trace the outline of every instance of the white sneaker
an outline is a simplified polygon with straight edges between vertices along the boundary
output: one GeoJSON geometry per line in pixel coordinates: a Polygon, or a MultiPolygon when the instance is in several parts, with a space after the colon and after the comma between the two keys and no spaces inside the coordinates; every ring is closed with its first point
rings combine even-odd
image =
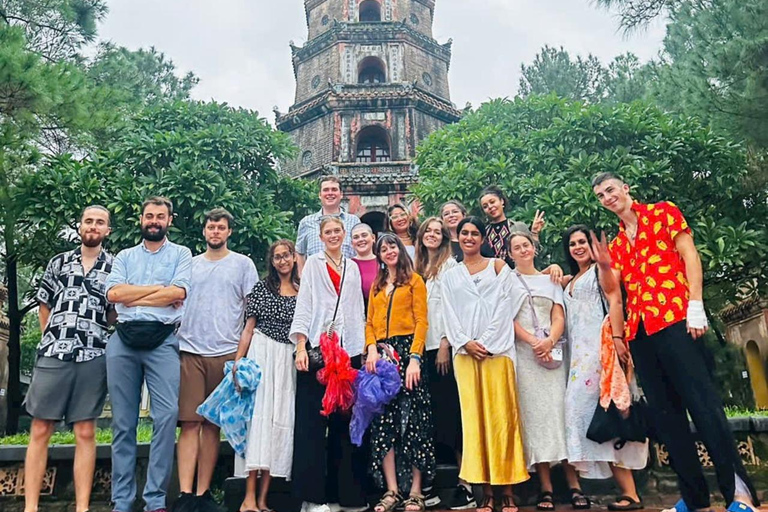
{"type": "Polygon", "coordinates": [[[355,508],[345,507],[343,508],[343,512],[364,512],[369,509],[369,505],[365,505],[360,507],[355,508]]]}
{"type": "Polygon", "coordinates": [[[329,503],[327,504],[331,512],[340,512],[342,511],[342,507],[337,503],[329,503]]]}
{"type": "Polygon", "coordinates": [[[307,510],[304,512],[331,512],[331,511],[330,507],[326,504],[318,504],[307,502],[307,510]]]}

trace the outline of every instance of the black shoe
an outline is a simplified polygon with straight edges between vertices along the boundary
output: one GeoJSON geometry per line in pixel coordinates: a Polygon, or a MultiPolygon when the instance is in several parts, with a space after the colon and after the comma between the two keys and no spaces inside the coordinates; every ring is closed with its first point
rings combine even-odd
{"type": "Polygon", "coordinates": [[[449,509],[454,510],[460,510],[477,508],[477,504],[473,493],[463,485],[458,485],[454,490],[450,504],[449,509]]]}
{"type": "Polygon", "coordinates": [[[429,485],[431,486],[422,488],[422,493],[424,497],[424,503],[425,507],[430,508],[436,507],[441,504],[441,499],[434,489],[433,485],[429,485]]]}
{"type": "Polygon", "coordinates": [[[196,496],[192,493],[181,492],[171,507],[169,512],[197,512],[197,507],[196,496]]]}
{"type": "Polygon", "coordinates": [[[195,512],[222,512],[209,489],[201,495],[196,497],[197,502],[195,512]]]}

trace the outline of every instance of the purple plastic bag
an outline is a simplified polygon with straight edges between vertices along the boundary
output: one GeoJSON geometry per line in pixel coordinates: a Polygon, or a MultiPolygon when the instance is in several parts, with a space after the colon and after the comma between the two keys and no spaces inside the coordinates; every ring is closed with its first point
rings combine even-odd
{"type": "Polygon", "coordinates": [[[379,360],[376,365],[376,374],[371,374],[364,370],[359,371],[354,383],[356,399],[352,411],[352,417],[350,423],[350,435],[352,443],[357,446],[361,446],[364,434],[375,416],[382,414],[386,405],[396,397],[401,387],[401,381],[398,366],[385,360],[379,360]]]}

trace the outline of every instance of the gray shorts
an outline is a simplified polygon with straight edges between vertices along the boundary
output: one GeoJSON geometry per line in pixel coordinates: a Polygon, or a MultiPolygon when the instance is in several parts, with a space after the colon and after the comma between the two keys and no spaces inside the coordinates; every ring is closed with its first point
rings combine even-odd
{"type": "Polygon", "coordinates": [[[33,418],[58,421],[63,419],[67,424],[99,418],[102,412],[107,393],[106,358],[102,356],[90,361],[77,363],[50,357],[39,357],[35,365],[31,382],[24,403],[27,411],[33,418]]]}

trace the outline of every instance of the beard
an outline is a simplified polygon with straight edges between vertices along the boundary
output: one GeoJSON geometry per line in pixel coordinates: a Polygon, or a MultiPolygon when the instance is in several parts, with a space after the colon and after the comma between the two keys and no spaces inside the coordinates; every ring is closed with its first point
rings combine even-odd
{"type": "Polygon", "coordinates": [[[81,237],[81,243],[85,246],[91,248],[97,247],[102,244],[102,243],[105,238],[104,236],[100,236],[97,234],[92,233],[88,233],[81,237]]]}
{"type": "Polygon", "coordinates": [[[145,226],[142,226],[141,230],[143,239],[152,242],[156,242],[161,241],[165,238],[168,228],[157,225],[149,225],[145,226]],[[153,227],[158,229],[155,233],[149,230],[153,227]]]}
{"type": "Polygon", "coordinates": [[[226,242],[227,241],[221,241],[223,242],[215,243],[207,242],[208,247],[211,249],[216,250],[220,249],[225,246],[226,242]]]}

